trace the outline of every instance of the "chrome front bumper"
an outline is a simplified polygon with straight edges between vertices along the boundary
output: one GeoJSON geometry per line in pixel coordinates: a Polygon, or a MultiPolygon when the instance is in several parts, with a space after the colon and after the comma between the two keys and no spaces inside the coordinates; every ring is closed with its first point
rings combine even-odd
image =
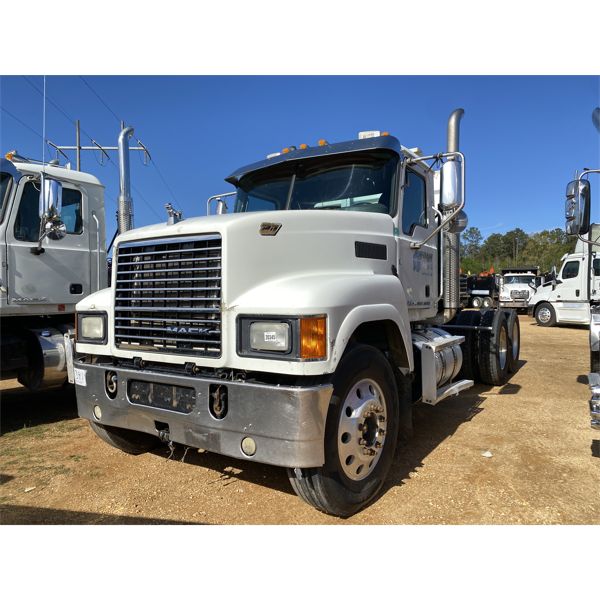
{"type": "Polygon", "coordinates": [[[509,300],[500,300],[498,305],[502,308],[519,308],[524,309],[528,308],[528,299],[513,299],[509,300]]]}
{"type": "Polygon", "coordinates": [[[330,384],[302,387],[268,385],[120,368],[109,365],[91,365],[75,359],[74,364],[78,411],[81,417],[106,425],[146,432],[167,440],[237,458],[286,467],[317,467],[324,463],[324,442],[325,421],[333,388],[330,384]],[[194,389],[195,400],[190,413],[134,403],[129,399],[130,381],[143,382],[194,389]],[[227,388],[227,413],[221,420],[214,417],[209,408],[209,392],[215,385],[227,388]],[[115,397],[110,399],[105,388],[105,375],[108,370],[116,372],[118,381],[115,397]],[[249,437],[255,442],[256,451],[251,457],[242,451],[242,440],[249,437]]]}

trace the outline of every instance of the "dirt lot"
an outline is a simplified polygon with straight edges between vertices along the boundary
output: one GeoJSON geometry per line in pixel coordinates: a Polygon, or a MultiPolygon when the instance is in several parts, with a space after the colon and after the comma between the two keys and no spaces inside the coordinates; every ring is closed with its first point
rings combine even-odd
{"type": "Polygon", "coordinates": [[[284,470],[179,447],[171,457],[166,449],[136,457],[123,454],[97,439],[85,421],[77,417],[74,391],[30,394],[13,382],[3,382],[0,449],[0,517],[2,524],[83,523],[336,524],[503,524],[600,523],[600,434],[589,428],[587,374],[587,330],[582,328],[540,328],[529,318],[521,316],[522,336],[521,366],[508,385],[491,388],[479,385],[462,396],[446,400],[436,407],[417,406],[415,418],[415,436],[409,444],[400,448],[381,499],[347,521],[324,515],[305,504],[292,492],[284,470]],[[481,456],[488,450],[492,457],[481,456]]]}

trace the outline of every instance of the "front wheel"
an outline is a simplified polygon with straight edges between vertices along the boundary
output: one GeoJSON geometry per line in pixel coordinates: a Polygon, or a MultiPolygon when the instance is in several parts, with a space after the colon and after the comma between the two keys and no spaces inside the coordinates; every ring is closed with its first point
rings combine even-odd
{"type": "Polygon", "coordinates": [[[323,467],[307,469],[288,469],[288,475],[293,488],[300,497],[319,510],[336,516],[347,517],[359,511],[376,497],[386,478],[392,462],[397,442],[399,423],[399,405],[398,392],[392,367],[380,351],[370,346],[356,345],[343,357],[332,378],[334,389],[328,412],[324,441],[325,461],[323,467]]]}
{"type": "Polygon", "coordinates": [[[555,311],[553,307],[550,303],[544,302],[536,306],[535,313],[535,318],[539,326],[548,327],[552,326],[556,324],[556,316],[555,311]]]}

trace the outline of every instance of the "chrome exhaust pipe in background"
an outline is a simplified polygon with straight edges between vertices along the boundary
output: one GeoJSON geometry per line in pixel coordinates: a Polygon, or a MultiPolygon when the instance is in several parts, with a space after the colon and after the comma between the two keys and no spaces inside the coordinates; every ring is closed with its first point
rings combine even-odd
{"type": "MultiPolygon", "coordinates": [[[[443,261],[444,275],[443,279],[444,287],[443,291],[444,321],[450,321],[456,314],[460,306],[460,234],[451,232],[451,222],[444,228],[443,261]]],[[[464,110],[460,108],[453,111],[448,119],[447,132],[447,152],[459,152],[460,122],[464,114],[464,110]]],[[[451,213],[452,209],[443,214],[451,213]]]]}
{"type": "Polygon", "coordinates": [[[118,233],[121,234],[134,228],[133,213],[133,207],[130,189],[130,174],[129,151],[129,139],[133,134],[134,130],[131,126],[122,130],[119,136],[118,141],[119,168],[120,184],[120,191],[118,201],[118,233]]]}

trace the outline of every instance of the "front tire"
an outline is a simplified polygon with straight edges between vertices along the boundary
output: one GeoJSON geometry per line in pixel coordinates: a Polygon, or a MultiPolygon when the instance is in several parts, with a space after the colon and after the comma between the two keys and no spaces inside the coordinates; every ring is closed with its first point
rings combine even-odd
{"type": "Polygon", "coordinates": [[[287,469],[292,487],[301,498],[322,512],[341,517],[349,517],[374,500],[382,487],[391,466],[397,442],[399,426],[399,399],[394,373],[390,364],[382,353],[374,347],[363,345],[356,345],[345,354],[332,377],[333,393],[328,412],[324,441],[325,461],[323,467],[307,469],[287,469]]]}
{"type": "Polygon", "coordinates": [[[543,327],[550,327],[556,325],[556,316],[555,311],[553,307],[550,303],[544,302],[536,306],[535,313],[535,318],[538,324],[543,327]]]}
{"type": "Polygon", "coordinates": [[[90,420],[89,422],[92,429],[103,441],[116,448],[128,454],[137,455],[150,451],[159,445],[160,441],[157,437],[146,433],[117,427],[100,424],[90,420]]]}

